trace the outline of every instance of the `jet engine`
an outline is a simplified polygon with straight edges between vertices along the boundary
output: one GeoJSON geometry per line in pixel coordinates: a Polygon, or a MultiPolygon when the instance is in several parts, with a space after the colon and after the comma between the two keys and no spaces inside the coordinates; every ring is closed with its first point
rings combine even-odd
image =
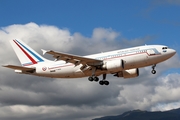
{"type": "Polygon", "coordinates": [[[123,60],[119,59],[114,59],[116,60],[108,61],[104,61],[102,68],[103,69],[110,71],[110,72],[121,71],[124,69],[124,65],[123,60]]]}
{"type": "Polygon", "coordinates": [[[139,75],[139,69],[137,68],[133,68],[135,69],[124,70],[120,72],[119,72],[113,76],[128,78],[132,78],[140,76],[139,75]]]}

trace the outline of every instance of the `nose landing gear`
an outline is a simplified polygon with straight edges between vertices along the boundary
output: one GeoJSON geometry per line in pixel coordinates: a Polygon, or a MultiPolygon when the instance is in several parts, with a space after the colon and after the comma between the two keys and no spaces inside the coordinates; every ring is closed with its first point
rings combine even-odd
{"type": "Polygon", "coordinates": [[[156,70],[155,69],[156,65],[155,63],[152,67],[152,71],[151,72],[152,74],[156,74],[156,70]]]}

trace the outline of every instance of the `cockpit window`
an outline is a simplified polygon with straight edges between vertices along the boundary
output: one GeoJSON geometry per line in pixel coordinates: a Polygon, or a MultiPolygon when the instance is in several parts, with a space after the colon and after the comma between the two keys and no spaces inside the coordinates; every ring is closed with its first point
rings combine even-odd
{"type": "Polygon", "coordinates": [[[167,52],[168,47],[162,47],[163,52],[167,52]]]}
{"type": "Polygon", "coordinates": [[[164,47],[161,49],[168,49],[168,47],[164,47]]]}

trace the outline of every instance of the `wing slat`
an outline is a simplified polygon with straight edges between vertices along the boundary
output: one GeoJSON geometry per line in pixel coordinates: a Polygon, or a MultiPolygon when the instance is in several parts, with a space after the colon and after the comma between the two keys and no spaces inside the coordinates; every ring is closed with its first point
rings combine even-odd
{"type": "Polygon", "coordinates": [[[49,50],[42,50],[44,55],[45,53],[53,55],[54,58],[56,58],[56,60],[63,60],[67,62],[72,63],[76,65],[78,62],[78,64],[82,64],[85,65],[85,64],[94,66],[102,64],[102,60],[92,59],[94,58],[89,58],[81,56],[69,54],[60,52],[56,52],[51,50],[47,51],[49,50]]]}

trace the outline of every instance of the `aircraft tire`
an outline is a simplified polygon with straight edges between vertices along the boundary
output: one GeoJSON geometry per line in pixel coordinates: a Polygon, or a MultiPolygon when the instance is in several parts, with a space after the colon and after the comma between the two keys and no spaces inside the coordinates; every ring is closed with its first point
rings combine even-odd
{"type": "Polygon", "coordinates": [[[100,80],[102,81],[99,81],[100,86],[101,85],[104,85],[104,81],[100,80]]]}
{"type": "Polygon", "coordinates": [[[105,86],[106,85],[109,85],[109,81],[104,81],[105,86]]]}
{"type": "Polygon", "coordinates": [[[98,84],[103,85],[109,85],[109,81],[103,80],[102,80],[98,82],[100,83],[98,84]]]}
{"type": "Polygon", "coordinates": [[[99,80],[99,78],[98,77],[94,77],[94,81],[98,82],[99,80]]]}
{"type": "Polygon", "coordinates": [[[151,72],[152,74],[156,74],[156,70],[152,70],[151,72]]]}
{"type": "Polygon", "coordinates": [[[87,79],[92,82],[94,80],[93,77],[92,78],[91,76],[87,79]]]}

